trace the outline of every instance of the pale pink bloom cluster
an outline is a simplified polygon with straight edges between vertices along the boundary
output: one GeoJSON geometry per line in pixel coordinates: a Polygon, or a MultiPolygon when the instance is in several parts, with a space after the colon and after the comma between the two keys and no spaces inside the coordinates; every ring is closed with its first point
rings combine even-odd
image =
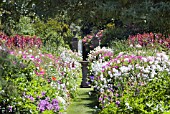
{"type": "Polygon", "coordinates": [[[99,93],[100,98],[99,101],[103,107],[110,103],[115,101],[114,100],[115,96],[121,96],[122,94],[123,93],[117,91],[115,88],[121,88],[123,83],[127,83],[133,87],[136,83],[140,86],[147,84],[147,82],[157,77],[159,73],[164,72],[164,71],[169,73],[170,75],[170,63],[169,54],[168,56],[166,52],[161,52],[157,53],[153,56],[142,56],[130,54],[123,52],[121,52],[115,57],[112,56],[109,60],[110,61],[100,60],[103,58],[100,56],[100,48],[95,50],[94,50],[89,57],[89,60],[95,60],[91,65],[91,71],[94,75],[94,77],[92,85],[99,93]],[[95,56],[97,55],[98,57],[95,56]]]}

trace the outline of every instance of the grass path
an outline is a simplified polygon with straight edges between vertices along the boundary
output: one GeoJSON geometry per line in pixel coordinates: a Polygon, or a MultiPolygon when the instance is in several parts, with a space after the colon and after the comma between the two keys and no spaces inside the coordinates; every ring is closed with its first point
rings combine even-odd
{"type": "Polygon", "coordinates": [[[92,88],[78,88],[78,95],[71,103],[67,110],[67,114],[97,114],[96,109],[95,111],[95,106],[97,106],[96,96],[94,94],[96,93],[94,93],[92,88]],[[92,94],[90,95],[89,96],[89,91],[92,94]]]}

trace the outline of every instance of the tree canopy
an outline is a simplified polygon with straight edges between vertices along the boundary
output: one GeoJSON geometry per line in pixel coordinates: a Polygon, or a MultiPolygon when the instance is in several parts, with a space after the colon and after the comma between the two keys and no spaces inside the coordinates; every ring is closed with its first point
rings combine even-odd
{"type": "Polygon", "coordinates": [[[81,28],[85,28],[85,27],[89,28],[94,27],[101,28],[105,26],[105,25],[113,20],[121,20],[124,26],[131,23],[144,26],[144,28],[149,29],[153,29],[153,28],[160,32],[169,33],[170,25],[169,27],[170,21],[169,23],[170,13],[170,2],[167,0],[143,0],[145,1],[137,0],[42,0],[44,1],[36,0],[1,0],[0,3],[0,16],[1,22],[2,24],[7,23],[7,25],[3,27],[9,27],[20,19],[21,16],[28,16],[32,18],[33,19],[37,16],[42,20],[46,21],[49,18],[53,18],[57,16],[64,16],[68,18],[67,23],[71,24],[71,22],[73,22],[84,27],[81,28]],[[159,18],[159,21],[155,20],[159,18]],[[154,22],[157,21],[156,23],[154,22]]]}

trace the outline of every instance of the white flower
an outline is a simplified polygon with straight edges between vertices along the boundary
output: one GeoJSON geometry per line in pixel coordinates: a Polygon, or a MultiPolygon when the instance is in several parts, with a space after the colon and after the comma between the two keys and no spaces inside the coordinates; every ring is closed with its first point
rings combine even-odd
{"type": "Polygon", "coordinates": [[[142,71],[145,73],[149,73],[150,72],[149,69],[147,69],[147,68],[142,71]]]}
{"type": "Polygon", "coordinates": [[[17,52],[20,54],[22,54],[22,51],[17,52]]]}
{"type": "Polygon", "coordinates": [[[120,69],[122,73],[126,73],[130,70],[129,67],[121,66],[120,69]]]}
{"type": "Polygon", "coordinates": [[[117,77],[121,76],[121,72],[116,72],[113,74],[116,78],[117,77]]]}
{"type": "Polygon", "coordinates": [[[122,56],[124,53],[125,52],[120,52],[118,56],[122,56]]]}
{"type": "Polygon", "coordinates": [[[61,84],[61,87],[64,88],[65,86],[65,84],[61,84]]]}
{"type": "Polygon", "coordinates": [[[150,59],[149,64],[153,64],[154,62],[155,61],[151,60],[150,59]]]}
{"type": "Polygon", "coordinates": [[[163,66],[163,69],[166,69],[167,67],[165,63],[163,66]]]}
{"type": "Polygon", "coordinates": [[[132,110],[132,107],[129,106],[129,103],[126,102],[125,105],[126,105],[128,109],[132,110]]]}
{"type": "Polygon", "coordinates": [[[118,73],[119,71],[117,69],[113,68],[112,69],[113,72],[118,73]]]}
{"type": "Polygon", "coordinates": [[[164,54],[163,53],[162,57],[164,60],[168,60],[169,59],[168,55],[164,54]]]}
{"type": "Polygon", "coordinates": [[[162,60],[161,57],[157,57],[156,60],[161,61],[162,60]]]}
{"type": "Polygon", "coordinates": [[[160,62],[156,60],[154,61],[155,65],[156,65],[160,62]]]}
{"type": "Polygon", "coordinates": [[[102,80],[103,81],[104,80],[103,75],[102,73],[100,76],[101,81],[102,80]]]}
{"type": "Polygon", "coordinates": [[[164,69],[168,72],[170,71],[168,68],[164,69]]]}
{"type": "Polygon", "coordinates": [[[170,61],[167,62],[170,67],[170,61]]]}
{"type": "Polygon", "coordinates": [[[143,74],[141,75],[145,78],[149,78],[148,75],[149,74],[143,74]]]}
{"type": "Polygon", "coordinates": [[[153,69],[156,69],[156,65],[152,64],[154,65],[151,65],[152,70],[153,69]]]}
{"type": "Polygon", "coordinates": [[[159,71],[161,68],[161,66],[157,64],[156,67],[159,71]]]}
{"type": "Polygon", "coordinates": [[[111,71],[108,71],[108,73],[112,78],[112,74],[111,71]]]}
{"type": "Polygon", "coordinates": [[[149,61],[146,59],[148,58],[143,57],[142,56],[142,60],[145,62],[149,61]]]}
{"type": "Polygon", "coordinates": [[[128,61],[129,63],[129,58],[125,58],[124,61],[128,61]]]}
{"type": "Polygon", "coordinates": [[[66,102],[62,97],[58,96],[56,96],[56,98],[60,103],[65,104],[66,104],[66,102]]]}
{"type": "Polygon", "coordinates": [[[130,43],[130,47],[133,47],[132,43],[131,45],[130,43]]]}
{"type": "Polygon", "coordinates": [[[133,69],[133,67],[130,63],[128,66],[129,69],[133,69]]]}
{"type": "Polygon", "coordinates": [[[158,57],[161,57],[161,53],[156,53],[157,58],[158,57]]]}
{"type": "Polygon", "coordinates": [[[138,44],[134,47],[138,48],[142,48],[143,47],[139,44],[138,44]]]}
{"type": "Polygon", "coordinates": [[[120,60],[117,60],[118,65],[120,62],[121,64],[120,60]]]}
{"type": "Polygon", "coordinates": [[[100,93],[104,93],[104,89],[102,88],[100,88],[100,93]]]}
{"type": "Polygon", "coordinates": [[[31,49],[28,51],[32,53],[33,52],[31,49]]]}
{"type": "Polygon", "coordinates": [[[38,57],[39,59],[39,55],[38,55],[34,57],[37,59],[38,57]]]}
{"type": "Polygon", "coordinates": [[[155,70],[152,70],[151,74],[151,78],[155,78],[154,77],[157,73],[156,74],[155,70]]]}

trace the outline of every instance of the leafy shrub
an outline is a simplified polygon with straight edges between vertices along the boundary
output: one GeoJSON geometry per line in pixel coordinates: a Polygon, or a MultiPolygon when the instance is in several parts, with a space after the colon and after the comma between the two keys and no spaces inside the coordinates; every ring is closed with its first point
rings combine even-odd
{"type": "Polygon", "coordinates": [[[36,32],[34,33],[37,35],[42,38],[44,45],[48,47],[50,45],[52,46],[50,47],[55,47],[64,46],[68,45],[71,46],[71,40],[73,36],[69,27],[70,26],[65,23],[61,21],[56,17],[55,19],[48,19],[47,22],[39,21],[41,20],[36,20],[34,26],[36,32]]]}
{"type": "Polygon", "coordinates": [[[33,20],[32,22],[31,18],[25,16],[21,16],[19,21],[15,26],[15,34],[23,35],[27,35],[34,36],[35,34],[35,30],[33,26],[33,20]]]}
{"type": "MultiPolygon", "coordinates": [[[[0,84],[0,100],[1,108],[7,107],[11,107],[11,108],[16,106],[15,101],[16,103],[17,98],[23,97],[22,96],[22,91],[18,90],[18,84],[14,83],[16,82],[18,78],[22,78],[28,81],[31,81],[32,79],[32,74],[31,74],[34,70],[34,66],[28,61],[21,61],[14,56],[8,54],[8,51],[4,48],[0,47],[3,49],[0,49],[0,79],[1,77],[0,84]]],[[[10,109],[9,112],[13,110],[11,109],[10,109]]],[[[6,113],[8,112],[3,112],[6,113]]]]}
{"type": "Polygon", "coordinates": [[[159,76],[151,80],[150,81],[147,85],[139,86],[136,88],[138,90],[133,90],[127,85],[124,91],[124,93],[123,97],[119,99],[120,104],[118,105],[117,105],[114,103],[112,103],[102,110],[100,114],[107,114],[128,113],[134,113],[132,114],[139,113],[144,114],[163,113],[169,113],[170,111],[170,101],[169,103],[170,97],[170,90],[169,92],[170,86],[170,80],[169,75],[167,71],[165,71],[163,72],[158,74],[159,76]]]}
{"type": "Polygon", "coordinates": [[[108,27],[110,28],[106,28],[104,31],[103,36],[101,43],[102,46],[111,46],[111,42],[115,41],[116,40],[124,40],[128,38],[128,34],[126,34],[126,29],[124,28],[119,27],[115,28],[116,27],[112,28],[108,27]]]}

